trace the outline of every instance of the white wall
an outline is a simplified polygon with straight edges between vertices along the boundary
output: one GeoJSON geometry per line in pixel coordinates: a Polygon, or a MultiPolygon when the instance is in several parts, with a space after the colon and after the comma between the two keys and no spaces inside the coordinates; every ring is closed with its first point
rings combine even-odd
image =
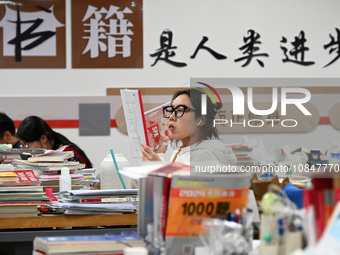
{"type": "MultiPolygon", "coordinates": [[[[66,0],[67,13],[66,17],[67,29],[67,69],[0,69],[0,97],[35,96],[105,96],[107,87],[159,87],[188,85],[191,77],[228,78],[339,78],[340,61],[327,68],[321,68],[332,58],[323,48],[323,44],[329,42],[329,33],[335,33],[335,29],[340,23],[340,1],[334,0],[321,1],[293,0],[279,0],[275,1],[257,0],[144,0],[143,6],[144,24],[144,69],[71,69],[71,0],[66,0]],[[316,61],[315,66],[307,67],[282,63],[283,57],[279,42],[282,36],[286,36],[289,40],[298,35],[301,30],[305,30],[309,51],[306,55],[306,60],[316,61]],[[243,39],[249,29],[253,29],[260,33],[262,42],[260,48],[271,56],[263,59],[266,67],[262,68],[255,62],[245,68],[234,62],[234,58],[241,57],[241,52],[237,49],[243,45],[243,39]],[[160,34],[166,29],[171,29],[174,35],[173,44],[177,47],[175,60],[188,63],[187,67],[177,68],[160,61],[154,67],[150,66],[155,60],[148,55],[158,50],[160,34]],[[195,60],[189,59],[204,35],[209,37],[208,46],[226,56],[227,60],[218,61],[204,51],[200,51],[195,60]]],[[[110,137],[79,137],[77,129],[61,129],[55,130],[65,135],[83,148],[97,168],[111,147],[117,152],[129,153],[127,136],[112,128],[110,137]]],[[[287,144],[294,148],[302,146],[326,148],[331,140],[340,138],[338,132],[330,126],[320,126],[313,132],[305,135],[295,134],[275,134],[261,135],[268,146],[287,144]]],[[[227,138],[232,142],[241,142],[243,135],[231,135],[227,138]]],[[[14,105],[18,111],[25,112],[25,105],[14,105]]],[[[27,112],[29,116],[35,113],[27,112]]]]}

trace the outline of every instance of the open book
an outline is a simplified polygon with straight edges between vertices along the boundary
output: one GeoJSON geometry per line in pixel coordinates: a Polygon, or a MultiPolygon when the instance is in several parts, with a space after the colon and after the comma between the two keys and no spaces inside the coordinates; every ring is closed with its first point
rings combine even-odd
{"type": "Polygon", "coordinates": [[[45,152],[46,153],[36,155],[29,158],[28,157],[28,161],[39,162],[62,162],[70,158],[74,157],[74,152],[72,151],[65,151],[63,150],[69,146],[70,145],[66,145],[61,147],[56,150],[53,150],[45,152]]]}
{"type": "Polygon", "coordinates": [[[166,145],[170,140],[168,133],[168,129],[162,111],[163,107],[170,104],[170,102],[159,106],[144,113],[142,99],[141,95],[140,90],[121,89],[120,91],[122,100],[126,124],[130,142],[132,157],[137,158],[141,158],[142,156],[140,149],[141,147],[140,142],[144,142],[153,149],[157,149],[162,138],[163,142],[166,145]]]}

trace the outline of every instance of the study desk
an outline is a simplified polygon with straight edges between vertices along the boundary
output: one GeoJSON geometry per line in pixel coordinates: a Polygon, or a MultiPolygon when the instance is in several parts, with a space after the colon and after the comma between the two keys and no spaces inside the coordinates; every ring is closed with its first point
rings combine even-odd
{"type": "Polygon", "coordinates": [[[32,254],[33,246],[33,241],[36,236],[48,236],[71,235],[89,235],[110,233],[113,234],[117,234],[127,230],[136,231],[137,219],[137,214],[104,214],[102,215],[66,215],[48,216],[26,217],[0,218],[0,255],[20,255],[32,254]]]}

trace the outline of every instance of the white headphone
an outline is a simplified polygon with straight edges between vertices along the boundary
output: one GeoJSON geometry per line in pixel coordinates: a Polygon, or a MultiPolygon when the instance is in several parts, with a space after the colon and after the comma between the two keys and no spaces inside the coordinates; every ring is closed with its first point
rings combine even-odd
{"type": "Polygon", "coordinates": [[[200,120],[197,124],[198,127],[202,122],[203,120],[201,118],[200,120]]]}

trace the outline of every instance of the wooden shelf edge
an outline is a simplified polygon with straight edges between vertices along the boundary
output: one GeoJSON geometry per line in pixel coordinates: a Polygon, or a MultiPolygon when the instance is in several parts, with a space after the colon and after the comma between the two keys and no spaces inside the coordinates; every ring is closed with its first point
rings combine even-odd
{"type": "Polygon", "coordinates": [[[47,216],[27,217],[23,217],[3,218],[0,222],[0,229],[14,229],[37,228],[67,227],[88,227],[111,226],[137,225],[137,214],[103,214],[101,215],[69,215],[47,216]]]}

